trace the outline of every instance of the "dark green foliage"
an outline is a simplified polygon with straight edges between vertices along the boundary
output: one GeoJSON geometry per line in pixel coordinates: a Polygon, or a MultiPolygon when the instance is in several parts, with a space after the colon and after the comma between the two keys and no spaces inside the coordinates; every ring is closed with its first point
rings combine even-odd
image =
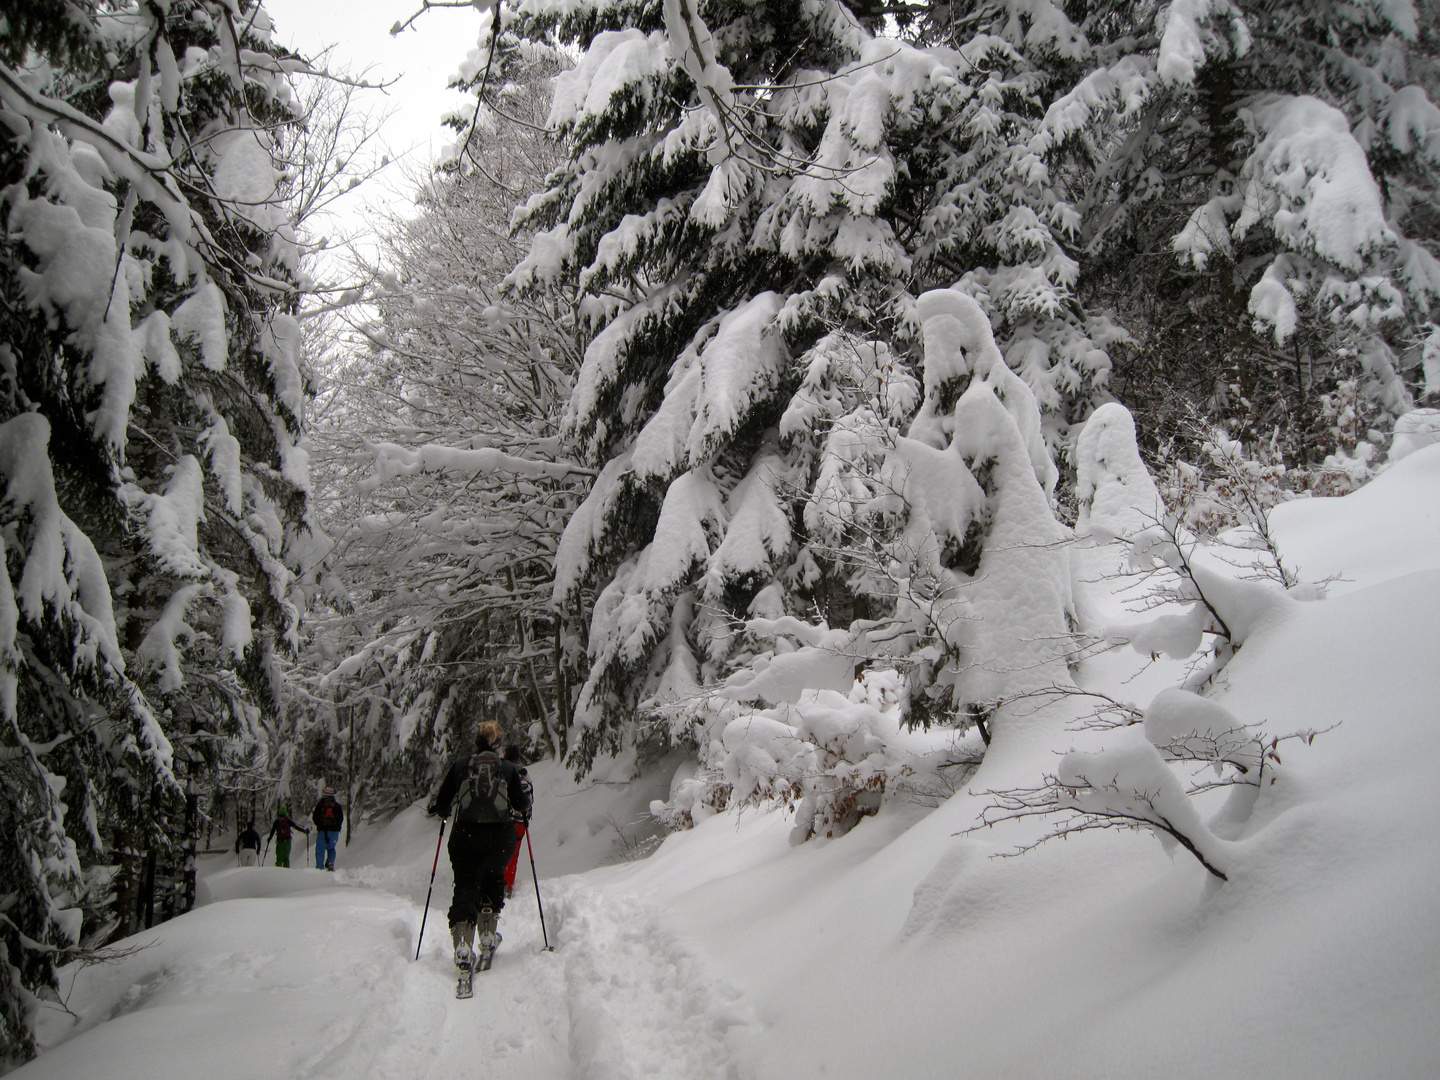
{"type": "Polygon", "coordinates": [[[296,547],[307,540],[308,491],[296,452],[305,388],[295,360],[271,342],[297,304],[295,245],[279,191],[251,197],[224,176],[226,139],[255,137],[254,153],[275,155],[267,131],[295,122],[274,64],[267,20],[253,3],[179,0],[169,5],[9,4],[0,34],[0,90],[6,123],[0,149],[0,206],[10,225],[0,249],[0,481],[9,491],[0,513],[6,568],[0,601],[0,763],[6,783],[0,806],[0,926],[10,967],[0,979],[0,1055],[17,1062],[33,1054],[29,1023],[38,998],[54,994],[57,966],[185,907],[187,869],[182,851],[199,833],[198,792],[214,796],[217,771],[229,758],[246,759],[280,704],[273,655],[294,643],[298,614],[290,595],[296,547]],[[168,321],[211,287],[225,307],[172,329],[168,321]],[[46,239],[48,229],[85,237],[87,260],[65,260],[46,239]],[[153,106],[128,125],[126,94],[149,95],[153,106]],[[40,59],[51,65],[20,76],[14,66],[40,59]],[[173,67],[192,48],[209,58],[173,67]]]}

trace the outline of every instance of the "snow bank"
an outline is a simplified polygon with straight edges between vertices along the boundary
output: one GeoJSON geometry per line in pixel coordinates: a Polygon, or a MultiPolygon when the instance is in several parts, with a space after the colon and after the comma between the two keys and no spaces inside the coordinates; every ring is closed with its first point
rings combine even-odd
{"type": "MultiPolygon", "coordinates": [[[[1440,596],[1440,572],[1430,571],[1355,590],[1257,628],[1226,670],[1218,697],[1157,699],[1146,726],[1167,737],[1189,727],[1220,734],[1249,717],[1283,732],[1342,720],[1341,726],[1285,753],[1274,784],[1259,790],[1246,823],[1222,848],[1231,881],[1221,886],[1187,855],[1173,863],[1154,845],[1125,832],[1088,833],[1011,860],[986,858],[1004,845],[990,833],[957,836],[982,801],[962,793],[912,825],[883,815],[823,848],[786,849],[787,815],[720,816],[670,840],[629,878],[636,890],[663,888],[670,924],[683,930],[768,1019],[768,1028],[744,1036],[740,1059],[753,1077],[951,1075],[958,1061],[977,1076],[1196,1077],[1234,1074],[1236,1047],[1244,1047],[1245,1072],[1277,1076],[1429,1075],[1440,1063],[1440,1041],[1426,1013],[1440,985],[1440,935],[1429,915],[1440,850],[1428,827],[1440,798],[1431,779],[1440,762],[1433,707],[1440,693],[1432,613],[1440,596]],[[954,995],[976,985],[986,990],[957,1012],[954,995]]],[[[1306,540],[1319,551],[1368,518],[1365,492],[1330,505],[1306,540]]],[[[1410,546],[1430,557],[1435,545],[1411,535],[1410,546]]],[[[1041,751],[1034,766],[1054,768],[1054,756],[1041,751]]]]}
{"type": "Polygon", "coordinates": [[[1409,454],[1364,487],[1342,499],[1312,499],[1287,502],[1270,511],[1270,524],[1289,563],[1310,582],[1335,577],[1326,590],[1334,596],[1419,571],[1440,567],[1440,446],[1432,445],[1409,454]]]}

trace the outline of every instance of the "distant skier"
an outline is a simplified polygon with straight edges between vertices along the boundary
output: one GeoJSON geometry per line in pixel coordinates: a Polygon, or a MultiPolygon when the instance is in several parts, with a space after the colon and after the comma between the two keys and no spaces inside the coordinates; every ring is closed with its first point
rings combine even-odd
{"type": "MultiPolygon", "coordinates": [[[[505,871],[506,898],[512,896],[518,868],[518,862],[528,826],[526,820],[516,820],[515,827],[517,844],[505,871]]],[[[520,773],[522,781],[528,793],[530,787],[525,768],[521,764],[522,758],[518,747],[511,745],[505,749],[503,756],[505,760],[515,765],[520,773]]]]}
{"type": "Polygon", "coordinates": [[[260,860],[261,838],[255,828],[254,820],[252,818],[237,838],[235,849],[240,866],[257,867],[260,860]]]}
{"type": "Polygon", "coordinates": [[[310,831],[292,820],[288,814],[288,807],[282,805],[266,839],[267,846],[272,837],[275,838],[276,850],[275,866],[288,868],[292,841],[292,829],[298,829],[308,835],[310,831]]]}
{"type": "Polygon", "coordinates": [[[454,806],[456,818],[447,847],[454,872],[454,893],[448,915],[455,952],[455,962],[465,981],[478,960],[479,970],[487,969],[500,938],[495,928],[505,900],[505,869],[518,845],[514,821],[528,815],[531,800],[518,768],[495,751],[503,734],[498,723],[486,720],[478,726],[474,753],[453,763],[428,810],[434,815],[447,818],[454,806]],[[479,953],[475,951],[477,924],[479,931],[479,953]]]}
{"type": "Polygon", "coordinates": [[[344,819],[344,811],[336,799],[336,790],[332,787],[326,787],[321,798],[312,812],[312,821],[316,828],[316,868],[333,872],[334,868],[339,831],[344,819]]]}

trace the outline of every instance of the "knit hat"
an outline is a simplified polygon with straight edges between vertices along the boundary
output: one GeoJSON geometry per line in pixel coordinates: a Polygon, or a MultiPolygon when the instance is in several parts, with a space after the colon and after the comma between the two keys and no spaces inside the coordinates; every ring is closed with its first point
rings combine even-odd
{"type": "Polygon", "coordinates": [[[323,793],[324,795],[329,796],[334,796],[336,793],[336,789],[332,787],[325,787],[323,793]]]}

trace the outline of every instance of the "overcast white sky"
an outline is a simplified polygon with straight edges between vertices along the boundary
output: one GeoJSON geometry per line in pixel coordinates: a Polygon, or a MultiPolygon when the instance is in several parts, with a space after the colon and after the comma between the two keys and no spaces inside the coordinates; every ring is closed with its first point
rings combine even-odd
{"type": "MultiPolygon", "coordinates": [[[[420,16],[412,28],[393,38],[389,32],[394,23],[406,20],[422,6],[419,0],[263,0],[274,22],[276,40],[311,58],[333,45],[327,66],[357,75],[369,67],[369,81],[397,80],[385,91],[367,93],[374,114],[393,113],[381,128],[380,138],[393,160],[403,160],[412,174],[427,167],[454,134],[441,123],[443,115],[466,103],[466,97],[445,87],[469,51],[475,48],[482,16],[475,8],[433,9],[420,16]]],[[[407,200],[412,187],[400,170],[392,167],[382,183],[364,185],[346,199],[342,210],[345,231],[364,230],[366,205],[380,201],[407,200]]]]}

